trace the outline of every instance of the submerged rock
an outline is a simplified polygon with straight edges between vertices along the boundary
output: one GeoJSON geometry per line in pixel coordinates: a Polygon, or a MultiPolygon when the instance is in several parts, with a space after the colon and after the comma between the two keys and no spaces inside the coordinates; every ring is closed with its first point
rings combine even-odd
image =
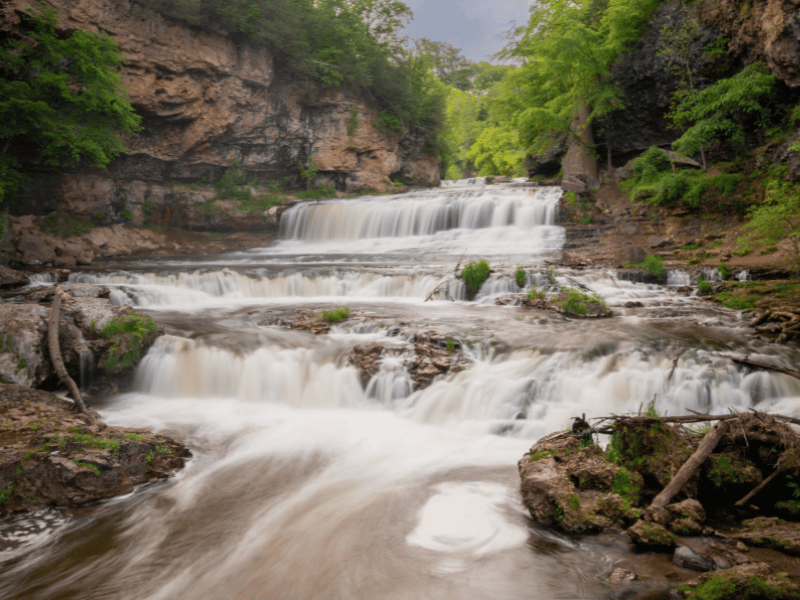
{"type": "Polygon", "coordinates": [[[135,486],[169,476],[183,467],[191,453],[181,442],[141,430],[106,426],[72,410],[73,404],[44,391],[8,384],[0,384],[0,398],[2,406],[0,413],[0,515],[46,508],[52,506],[73,508],[132,492],[135,486]]]}

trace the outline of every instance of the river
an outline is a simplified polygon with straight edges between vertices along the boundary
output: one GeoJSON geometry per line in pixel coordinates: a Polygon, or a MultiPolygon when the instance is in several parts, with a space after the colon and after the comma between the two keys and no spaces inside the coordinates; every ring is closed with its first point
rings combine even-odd
{"type": "Polygon", "coordinates": [[[489,185],[481,179],[445,183],[438,189],[394,196],[305,203],[286,211],[281,242],[246,252],[184,260],[139,260],[107,265],[106,270],[72,274],[72,280],[111,286],[113,299],[148,312],[168,329],[139,365],[134,391],[95,404],[107,424],[147,428],[184,440],[195,456],[177,477],[73,515],[51,510],[0,525],[0,597],[12,599],[270,600],[353,599],[588,599],[608,597],[602,582],[614,567],[615,555],[590,538],[576,539],[534,527],[520,500],[516,462],[539,436],[570,426],[572,417],[585,413],[588,418],[639,410],[651,402],[664,415],[694,410],[720,413],[757,407],[800,417],[800,383],[784,375],[743,369],[721,355],[735,352],[789,368],[800,359],[796,350],[754,338],[740,314],[665,287],[621,281],[612,270],[552,271],[559,284],[584,285],[604,297],[617,316],[603,320],[569,320],[549,312],[494,304],[497,297],[550,286],[546,261],[557,259],[566,234],[555,222],[560,189],[489,185]],[[411,337],[422,331],[459,344],[467,367],[415,392],[406,369],[411,337]],[[349,306],[351,317],[319,336],[274,326],[276,315],[290,315],[298,309],[317,311],[349,306]],[[393,349],[366,386],[346,359],[355,345],[377,342],[393,349]],[[457,264],[485,257],[494,270],[474,300],[467,302],[463,283],[452,275],[457,264]],[[523,290],[513,280],[518,266],[527,272],[523,290]]]}

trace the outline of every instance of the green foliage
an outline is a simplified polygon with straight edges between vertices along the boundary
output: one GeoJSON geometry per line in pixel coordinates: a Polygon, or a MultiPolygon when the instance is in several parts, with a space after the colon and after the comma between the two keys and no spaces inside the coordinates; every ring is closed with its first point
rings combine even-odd
{"type": "Polygon", "coordinates": [[[800,257],[800,184],[794,184],[786,180],[786,166],[778,169],[764,181],[765,196],[763,202],[752,209],[750,213],[750,220],[744,227],[751,231],[746,237],[740,238],[737,250],[734,254],[738,256],[738,252],[750,251],[754,243],[775,245],[782,240],[787,239],[791,242],[796,256],[800,257]]]}
{"type": "Polygon", "coordinates": [[[16,483],[13,482],[8,484],[0,490],[0,506],[4,505],[11,497],[16,487],[16,483]]]}
{"type": "Polygon", "coordinates": [[[155,210],[155,204],[153,200],[149,198],[147,198],[142,205],[142,209],[146,217],[149,218],[155,210]]]}
{"type": "Polygon", "coordinates": [[[300,191],[294,194],[298,199],[323,199],[336,198],[337,196],[335,188],[321,184],[318,188],[300,191]]]}
{"type": "Polygon", "coordinates": [[[724,264],[720,264],[717,268],[723,280],[727,280],[730,278],[731,274],[730,269],[724,264]]]}
{"type": "Polygon", "coordinates": [[[88,468],[95,476],[99,476],[100,472],[97,466],[90,463],[80,461],[74,458],[73,461],[77,466],[82,467],[88,468]]]}
{"type": "Polygon", "coordinates": [[[491,270],[489,264],[484,258],[476,262],[474,261],[468,263],[462,270],[460,277],[465,283],[468,292],[473,294],[478,292],[483,284],[489,276],[491,270]]]}
{"type": "Polygon", "coordinates": [[[118,452],[120,447],[119,440],[111,439],[106,439],[96,436],[75,432],[73,432],[61,438],[60,448],[67,442],[71,440],[86,447],[96,449],[110,449],[115,452],[118,452]]]}
{"type": "Polygon", "coordinates": [[[252,192],[246,181],[246,176],[242,168],[242,163],[240,159],[231,159],[229,166],[215,187],[217,194],[215,199],[234,199],[242,201],[248,201],[252,196],[252,192]]]}
{"type": "Polygon", "coordinates": [[[778,585],[772,584],[757,576],[750,576],[743,585],[736,585],[731,574],[712,576],[695,587],[688,585],[678,586],[678,592],[687,600],[785,600],[800,599],[800,593],[788,590],[778,585]]]}
{"type": "Polygon", "coordinates": [[[711,286],[710,282],[706,281],[702,275],[698,276],[697,283],[697,287],[699,292],[705,294],[709,293],[711,290],[711,286]]]}
{"type": "Polygon", "coordinates": [[[643,269],[649,273],[651,273],[663,281],[667,281],[667,269],[664,265],[664,256],[655,256],[651,254],[648,254],[643,261],[632,266],[638,269],[643,269]]]}
{"type": "Polygon", "coordinates": [[[314,179],[320,167],[319,161],[313,155],[309,155],[305,163],[301,163],[299,166],[300,177],[306,183],[306,190],[309,190],[314,179]]]}
{"type": "Polygon", "coordinates": [[[677,101],[669,117],[678,125],[688,123],[692,124],[672,146],[684,155],[691,156],[699,152],[702,147],[716,141],[723,142],[738,152],[746,150],[745,128],[744,124],[748,119],[755,118],[759,126],[764,126],[769,116],[769,110],[765,98],[771,91],[776,78],[769,73],[763,63],[749,65],[736,75],[730,78],[720,80],[699,92],[689,91],[684,92],[677,97],[677,101]]]}
{"type": "Polygon", "coordinates": [[[527,295],[528,299],[542,299],[546,297],[546,293],[542,290],[538,290],[534,285],[527,295]]]}
{"type": "Polygon", "coordinates": [[[598,305],[605,310],[607,306],[603,298],[594,293],[590,295],[573,288],[566,287],[562,287],[557,297],[553,300],[553,304],[560,306],[565,313],[569,315],[573,315],[582,316],[587,314],[589,306],[594,305],[598,305]]]}
{"type": "Polygon", "coordinates": [[[45,220],[44,226],[51,233],[66,238],[80,235],[90,232],[94,226],[90,223],[79,221],[73,218],[62,211],[58,210],[51,213],[45,220]]]}
{"type": "Polygon", "coordinates": [[[670,164],[665,152],[655,147],[651,147],[634,162],[632,177],[624,182],[621,186],[633,200],[646,199],[653,206],[673,205],[679,202],[693,209],[700,209],[702,205],[701,201],[709,192],[715,192],[723,198],[732,196],[743,177],[741,174],[722,174],[710,176],[705,173],[683,170],[672,171],[668,168],[670,164]]]}
{"type": "Polygon", "coordinates": [[[551,285],[555,285],[556,283],[556,279],[555,274],[554,267],[550,266],[546,268],[546,274],[551,285]]]}
{"type": "Polygon", "coordinates": [[[349,113],[349,117],[346,123],[346,128],[348,136],[352,140],[355,136],[357,132],[358,127],[361,122],[361,109],[355,104],[350,107],[349,113]]]}
{"type": "Polygon", "coordinates": [[[25,170],[35,163],[38,171],[43,168],[54,170],[84,162],[103,167],[113,158],[125,150],[119,134],[138,132],[140,119],[124,95],[120,73],[125,63],[115,41],[107,35],[99,35],[79,30],[65,36],[55,30],[58,20],[54,10],[41,5],[38,10],[21,16],[22,38],[6,37],[0,49],[0,186],[0,198],[12,196],[27,177],[25,170]]]}
{"type": "Polygon", "coordinates": [[[147,316],[143,317],[132,313],[128,313],[110,321],[103,327],[101,334],[105,339],[114,339],[109,355],[103,363],[103,368],[107,371],[112,371],[118,367],[126,368],[134,366],[140,359],[145,339],[158,331],[154,318],[147,316]]]}
{"type": "Polygon", "coordinates": [[[526,273],[523,267],[518,267],[515,272],[515,281],[518,287],[522,288],[525,284],[527,277],[526,273]]]}
{"type": "Polygon", "coordinates": [[[513,123],[523,134],[521,141],[525,150],[546,150],[554,143],[554,134],[567,132],[578,109],[582,106],[588,114],[587,127],[594,120],[622,107],[621,96],[609,72],[610,64],[637,40],[658,3],[654,0],[610,0],[600,3],[590,1],[549,0],[532,5],[529,23],[513,32],[516,38],[505,55],[524,61],[521,67],[510,74],[508,91],[501,99],[512,117],[513,123]]]}
{"type": "Polygon", "coordinates": [[[334,309],[323,311],[322,315],[325,320],[329,322],[333,322],[337,323],[349,317],[350,313],[350,307],[339,307],[334,309]]]}
{"type": "Polygon", "coordinates": [[[638,503],[641,487],[632,476],[630,471],[625,466],[620,466],[617,474],[612,481],[612,490],[629,503],[634,505],[638,503]]]}

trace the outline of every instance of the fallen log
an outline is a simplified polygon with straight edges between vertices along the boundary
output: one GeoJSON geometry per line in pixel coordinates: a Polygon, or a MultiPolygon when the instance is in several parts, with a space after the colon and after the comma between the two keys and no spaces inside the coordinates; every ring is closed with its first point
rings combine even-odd
{"type": "Polygon", "coordinates": [[[744,505],[768,485],[782,470],[779,460],[776,470],[770,475],[762,480],[761,483],[733,505],[738,507],[744,505]]]}
{"type": "Polygon", "coordinates": [[[68,389],[72,397],[76,410],[86,415],[95,421],[94,417],[88,410],[84,403],[77,386],[66,370],[60,350],[59,337],[59,323],[62,298],[67,295],[60,288],[56,288],[51,307],[48,323],[48,345],[51,361],[58,376],[61,381],[68,389]]]}
{"type": "Polygon", "coordinates": [[[692,475],[703,463],[714,450],[729,428],[728,421],[718,421],[705,436],[695,452],[681,467],[665,488],[653,499],[649,509],[665,508],[686,483],[692,475]]]}

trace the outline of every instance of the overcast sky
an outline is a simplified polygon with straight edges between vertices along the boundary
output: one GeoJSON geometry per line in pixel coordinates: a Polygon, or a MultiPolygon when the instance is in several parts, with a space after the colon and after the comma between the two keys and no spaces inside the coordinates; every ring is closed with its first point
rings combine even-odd
{"type": "Polygon", "coordinates": [[[467,58],[474,61],[487,60],[505,45],[503,33],[511,27],[511,20],[521,24],[527,22],[529,0],[404,0],[413,11],[416,18],[407,27],[407,34],[413,38],[425,37],[439,41],[445,41],[462,50],[467,58]]]}

